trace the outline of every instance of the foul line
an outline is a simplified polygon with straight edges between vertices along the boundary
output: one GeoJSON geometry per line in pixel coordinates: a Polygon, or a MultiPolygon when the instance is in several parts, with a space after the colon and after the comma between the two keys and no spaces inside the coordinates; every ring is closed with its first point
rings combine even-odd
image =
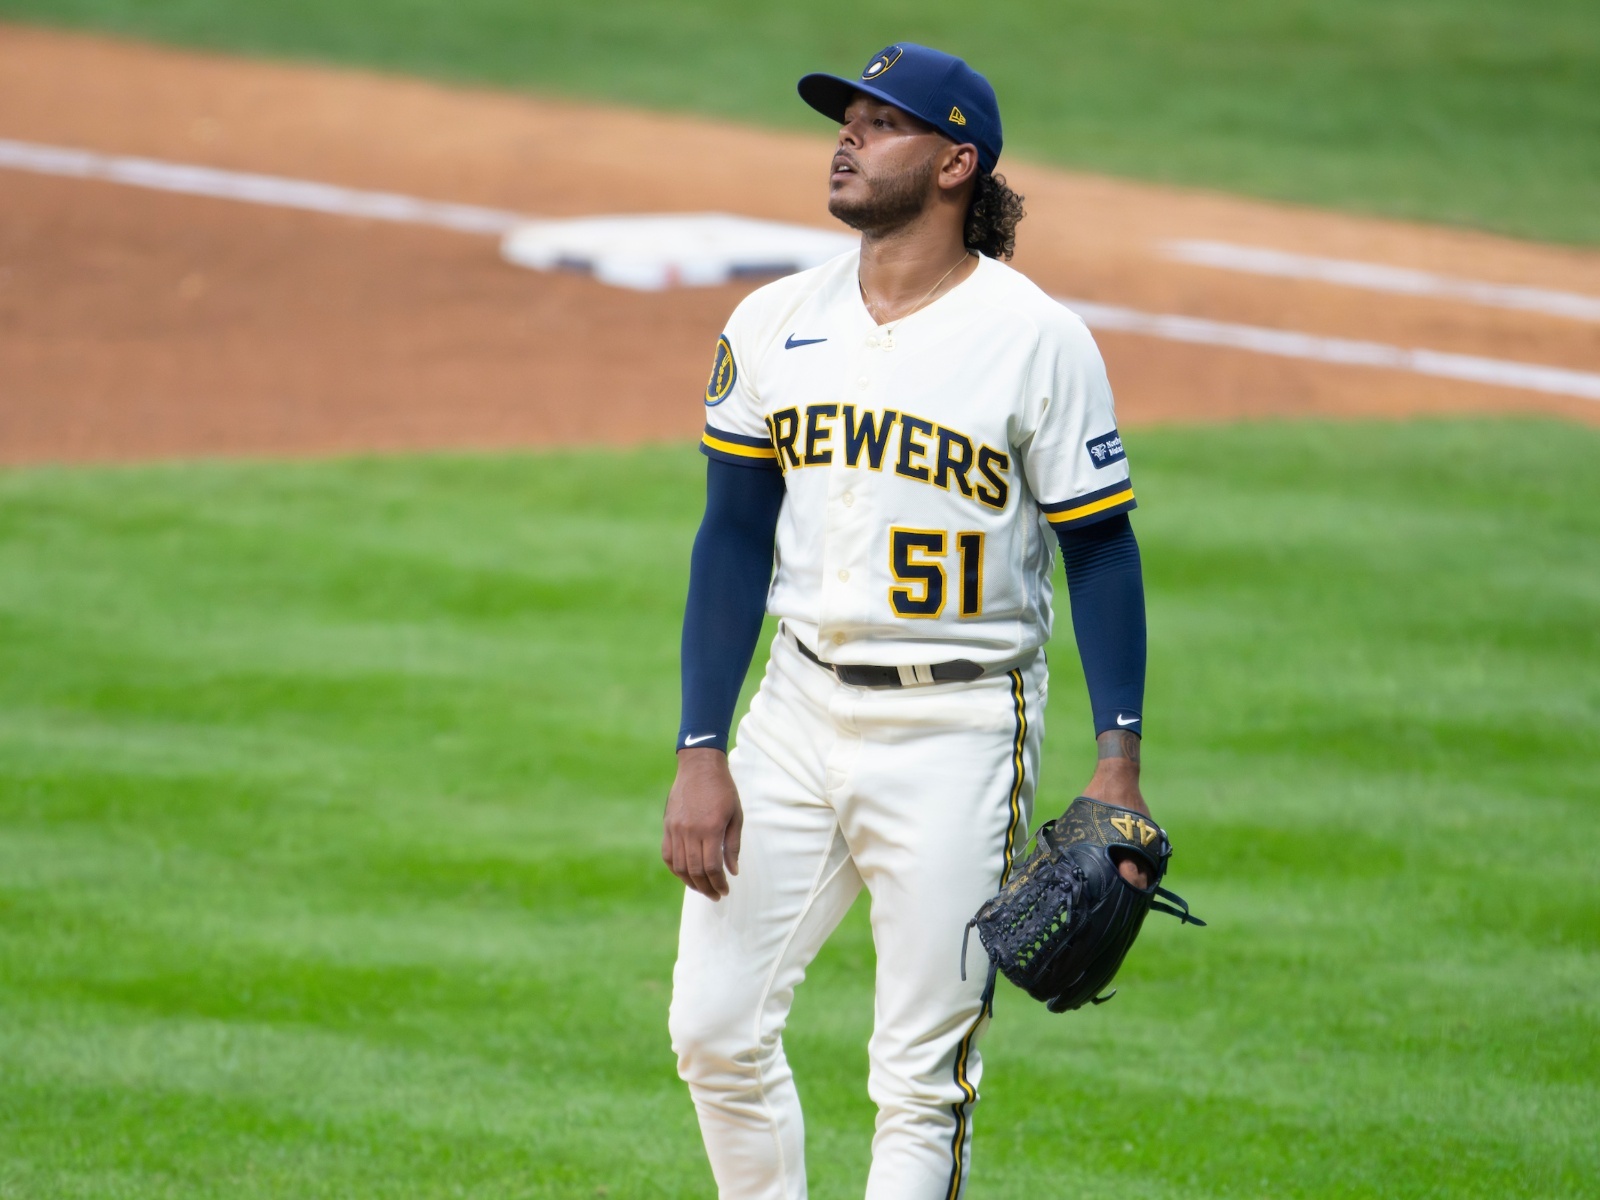
{"type": "Polygon", "coordinates": [[[1333,338],[1186,316],[1155,314],[1073,298],[1057,297],[1093,328],[1290,358],[1396,370],[1475,383],[1523,389],[1600,401],[1600,374],[1541,365],[1347,339],[1333,338]]]}
{"type": "Polygon", "coordinates": [[[477,206],[429,201],[394,193],[358,190],[316,182],[71,149],[0,139],[0,166],[49,175],[99,180],[149,189],[332,214],[436,227],[461,232],[501,235],[530,219],[526,215],[477,206]]]}
{"type": "Polygon", "coordinates": [[[1162,243],[1162,254],[1171,260],[1246,273],[1298,279],[1384,292],[1460,301],[1493,307],[1534,312],[1583,321],[1600,322],[1600,297],[1535,287],[1498,284],[1367,262],[1303,255],[1270,249],[1206,240],[1179,240],[1162,243]]]}
{"type": "MultiPolygon", "coordinates": [[[[0,139],[0,166],[52,176],[99,180],[148,189],[498,236],[531,219],[523,214],[477,206],[430,201],[395,193],[358,190],[323,183],[0,139]]],[[[1540,365],[1306,334],[1177,315],[1155,314],[1078,299],[1061,298],[1093,328],[1303,360],[1372,367],[1600,401],[1600,374],[1540,365]]],[[[1363,264],[1342,264],[1391,273],[1386,279],[1420,277],[1460,287],[1479,288],[1549,298],[1600,304],[1568,293],[1500,287],[1363,264]]],[[[1174,246],[1222,246],[1226,244],[1189,242],[1174,246]]],[[[1505,306],[1534,308],[1531,300],[1505,306]]],[[[1339,265],[1341,260],[1304,260],[1339,265]]]]}

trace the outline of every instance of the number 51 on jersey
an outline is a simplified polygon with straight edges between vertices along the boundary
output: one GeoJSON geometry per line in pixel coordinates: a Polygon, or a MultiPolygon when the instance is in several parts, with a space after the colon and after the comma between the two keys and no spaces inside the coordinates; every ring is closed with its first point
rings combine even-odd
{"type": "Polygon", "coordinates": [[[954,542],[960,617],[979,617],[982,613],[984,533],[979,531],[960,531],[951,536],[947,531],[890,527],[890,574],[899,586],[889,587],[890,610],[902,618],[938,618],[944,610],[949,587],[946,565],[950,543],[954,542]]]}

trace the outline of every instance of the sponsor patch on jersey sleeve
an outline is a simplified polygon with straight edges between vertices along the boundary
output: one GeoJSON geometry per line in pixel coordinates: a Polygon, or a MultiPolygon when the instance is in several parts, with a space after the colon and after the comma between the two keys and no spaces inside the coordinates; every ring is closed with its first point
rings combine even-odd
{"type": "Polygon", "coordinates": [[[1049,522],[1058,529],[1086,526],[1115,515],[1130,511],[1137,507],[1130,479],[1125,479],[1108,486],[1065,501],[1054,503],[1041,503],[1040,507],[1049,522]]]}
{"type": "Polygon", "coordinates": [[[727,335],[723,334],[717,341],[713,365],[707,385],[705,397],[706,406],[713,407],[722,403],[731,393],[737,378],[737,369],[733,352],[727,335]]]}
{"type": "Polygon", "coordinates": [[[1090,439],[1086,444],[1086,450],[1095,469],[1102,469],[1116,462],[1124,460],[1126,456],[1122,441],[1117,431],[1114,427],[1110,432],[1090,439]]]}
{"type": "Polygon", "coordinates": [[[703,454],[711,458],[741,466],[777,469],[779,465],[776,452],[769,438],[747,436],[720,429],[708,424],[704,428],[700,447],[703,454]]]}

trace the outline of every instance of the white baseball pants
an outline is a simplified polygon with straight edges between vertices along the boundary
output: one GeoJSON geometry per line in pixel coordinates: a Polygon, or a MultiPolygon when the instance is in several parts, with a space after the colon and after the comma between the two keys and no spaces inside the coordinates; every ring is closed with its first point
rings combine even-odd
{"type": "Polygon", "coordinates": [[[795,987],[864,884],[871,896],[871,927],[877,957],[874,1031],[869,1042],[868,1093],[879,1109],[866,1200],[958,1200],[966,1182],[981,1061],[976,1044],[988,1017],[979,1008],[988,963],[975,937],[965,983],[959,976],[963,927],[980,905],[995,893],[1029,831],[1047,685],[1043,654],[1018,671],[977,681],[892,689],[850,687],[801,655],[787,633],[779,631],[766,673],[729,758],[745,814],[739,874],[720,903],[686,893],[670,1015],[673,1046],[696,1109],[721,1200],[801,1200],[807,1195],[802,1112],[781,1041],[795,987]]]}

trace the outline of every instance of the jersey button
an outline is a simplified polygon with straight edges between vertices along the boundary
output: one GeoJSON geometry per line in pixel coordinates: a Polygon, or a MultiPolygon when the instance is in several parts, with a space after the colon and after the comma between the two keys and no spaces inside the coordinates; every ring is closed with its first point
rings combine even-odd
{"type": "Polygon", "coordinates": [[[834,645],[842,645],[845,641],[845,635],[841,633],[834,633],[831,639],[834,645]]]}
{"type": "Polygon", "coordinates": [[[868,377],[864,376],[858,379],[858,387],[864,389],[870,386],[870,381],[868,377]]]}
{"type": "Polygon", "coordinates": [[[851,573],[846,569],[840,569],[837,573],[838,579],[841,581],[848,581],[851,573]]]}
{"type": "Polygon", "coordinates": [[[854,500],[853,493],[848,491],[842,494],[841,500],[844,506],[848,507],[853,506],[854,500]]]}

